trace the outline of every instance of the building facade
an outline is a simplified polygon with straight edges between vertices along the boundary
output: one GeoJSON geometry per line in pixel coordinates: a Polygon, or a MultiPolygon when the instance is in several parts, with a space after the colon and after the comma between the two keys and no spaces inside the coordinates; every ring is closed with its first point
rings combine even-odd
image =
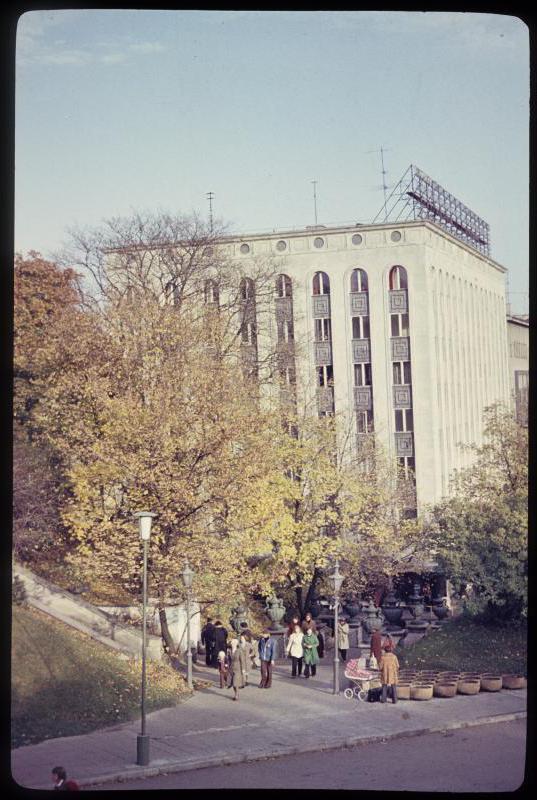
{"type": "Polygon", "coordinates": [[[320,415],[338,413],[346,420],[357,447],[373,432],[409,475],[416,485],[416,506],[407,516],[448,494],[452,471],[470,464],[471,455],[458,445],[482,442],[483,408],[497,401],[509,403],[511,389],[506,321],[505,268],[428,220],[403,223],[336,227],[317,226],[286,232],[230,237],[221,243],[224,250],[247,272],[251,260],[271,258],[276,265],[274,304],[267,325],[259,325],[258,349],[275,348],[281,356],[280,375],[291,398],[296,391],[320,415]]]}
{"type": "Polygon", "coordinates": [[[509,354],[510,389],[517,420],[522,424],[527,425],[528,421],[529,364],[529,316],[507,315],[507,330],[509,354]]]}

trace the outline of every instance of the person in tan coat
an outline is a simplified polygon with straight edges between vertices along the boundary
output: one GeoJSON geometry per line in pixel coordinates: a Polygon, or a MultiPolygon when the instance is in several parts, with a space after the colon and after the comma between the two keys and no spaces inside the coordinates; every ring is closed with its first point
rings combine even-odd
{"type": "Polygon", "coordinates": [[[381,702],[386,703],[388,686],[390,684],[392,691],[392,703],[397,703],[397,694],[396,687],[398,682],[399,664],[397,657],[393,652],[391,641],[384,645],[384,652],[381,657],[379,665],[382,689],[381,702]]]}

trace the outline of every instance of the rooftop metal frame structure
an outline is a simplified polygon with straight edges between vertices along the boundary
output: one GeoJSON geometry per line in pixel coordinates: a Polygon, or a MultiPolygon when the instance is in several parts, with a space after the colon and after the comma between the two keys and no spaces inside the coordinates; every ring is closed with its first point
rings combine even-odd
{"type": "Polygon", "coordinates": [[[411,164],[393,190],[373,220],[373,224],[381,222],[391,222],[426,219],[435,222],[451,234],[486,256],[490,256],[490,229],[487,223],[430,177],[416,166],[411,164]]]}

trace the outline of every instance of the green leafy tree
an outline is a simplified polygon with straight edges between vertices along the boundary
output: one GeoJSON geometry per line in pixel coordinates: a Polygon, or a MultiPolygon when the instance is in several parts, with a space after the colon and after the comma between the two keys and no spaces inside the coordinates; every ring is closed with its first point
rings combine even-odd
{"type": "Polygon", "coordinates": [[[472,613],[484,613],[494,619],[515,619],[527,616],[527,531],[528,469],[527,429],[518,424],[509,409],[497,404],[486,409],[484,417],[484,444],[480,447],[470,447],[476,457],[473,465],[457,473],[454,480],[452,496],[432,508],[430,525],[435,541],[436,557],[441,567],[455,584],[466,586],[466,606],[472,613]]]}

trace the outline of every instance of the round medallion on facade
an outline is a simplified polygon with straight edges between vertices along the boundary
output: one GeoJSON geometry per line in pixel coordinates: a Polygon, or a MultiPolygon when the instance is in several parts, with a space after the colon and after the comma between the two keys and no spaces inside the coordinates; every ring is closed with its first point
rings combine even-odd
{"type": "Polygon", "coordinates": [[[313,243],[316,248],[322,248],[324,245],[324,239],[321,237],[316,237],[313,243]]]}
{"type": "Polygon", "coordinates": [[[285,241],[281,240],[279,240],[276,245],[276,249],[279,251],[283,251],[287,248],[287,244],[285,241]]]}
{"type": "Polygon", "coordinates": [[[397,242],[401,240],[401,235],[400,231],[392,231],[390,237],[393,242],[397,242]]]}
{"type": "Polygon", "coordinates": [[[242,254],[246,254],[250,252],[250,247],[248,244],[244,243],[240,245],[240,251],[242,254]]]}
{"type": "Polygon", "coordinates": [[[352,237],[352,242],[354,245],[358,245],[362,244],[363,238],[360,234],[354,234],[352,237]]]}

